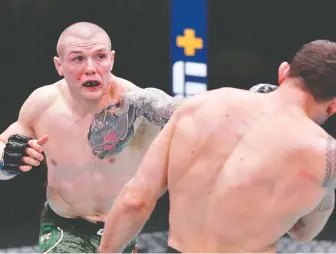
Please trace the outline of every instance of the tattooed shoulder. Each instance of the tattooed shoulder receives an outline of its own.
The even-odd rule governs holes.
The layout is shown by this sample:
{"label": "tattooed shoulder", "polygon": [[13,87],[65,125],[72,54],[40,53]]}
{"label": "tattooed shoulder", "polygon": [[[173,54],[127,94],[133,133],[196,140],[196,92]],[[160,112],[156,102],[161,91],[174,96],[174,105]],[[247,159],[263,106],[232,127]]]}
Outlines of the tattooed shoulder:
{"label": "tattooed shoulder", "polygon": [[151,88],[143,89],[136,87],[128,91],[121,97],[120,102],[114,105],[110,105],[95,116],[90,126],[88,137],[89,144],[94,155],[101,159],[120,153],[124,149],[135,134],[134,123],[136,119],[142,116],[152,123],[159,126],[163,126],[167,123],[175,109],[178,107],[178,103],[175,99],[159,89]]}
{"label": "tattooed shoulder", "polygon": [[326,141],[325,156],[326,160],[325,175],[324,180],[322,184],[323,187],[328,188],[332,187],[335,183],[336,173],[336,144],[334,138],[330,136],[329,135]]}
{"label": "tattooed shoulder", "polygon": [[144,116],[148,121],[152,123],[160,126],[164,126],[170,118],[175,109],[178,107],[178,102],[174,97],[170,96],[161,90],[154,88],[147,88],[145,89],[135,89],[125,94],[123,100],[132,105],[136,110],[136,117],[140,116]]}

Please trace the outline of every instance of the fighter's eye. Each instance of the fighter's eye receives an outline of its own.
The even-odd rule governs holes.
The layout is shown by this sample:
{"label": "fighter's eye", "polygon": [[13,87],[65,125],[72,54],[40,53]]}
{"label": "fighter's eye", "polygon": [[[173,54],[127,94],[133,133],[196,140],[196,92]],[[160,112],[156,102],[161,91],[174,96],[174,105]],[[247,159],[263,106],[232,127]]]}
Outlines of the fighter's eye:
{"label": "fighter's eye", "polygon": [[73,61],[78,62],[82,62],[84,59],[84,57],[82,56],[77,56],[73,58]]}
{"label": "fighter's eye", "polygon": [[98,59],[102,59],[106,58],[106,55],[104,54],[100,54],[96,57],[98,57]]}

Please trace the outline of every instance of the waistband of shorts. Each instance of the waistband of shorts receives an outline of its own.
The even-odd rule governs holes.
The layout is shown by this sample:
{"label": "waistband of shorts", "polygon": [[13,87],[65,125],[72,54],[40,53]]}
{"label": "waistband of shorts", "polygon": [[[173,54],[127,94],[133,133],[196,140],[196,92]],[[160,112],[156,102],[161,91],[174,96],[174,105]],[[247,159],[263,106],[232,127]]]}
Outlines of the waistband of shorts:
{"label": "waistband of shorts", "polygon": [[62,223],[76,227],[83,227],[87,229],[92,229],[92,231],[96,231],[100,229],[104,228],[104,222],[96,222],[98,223],[91,222],[82,218],[69,218],[63,217],[54,212],[47,202],[45,205],[45,209],[48,214],[49,215],[53,216],[58,222]]}

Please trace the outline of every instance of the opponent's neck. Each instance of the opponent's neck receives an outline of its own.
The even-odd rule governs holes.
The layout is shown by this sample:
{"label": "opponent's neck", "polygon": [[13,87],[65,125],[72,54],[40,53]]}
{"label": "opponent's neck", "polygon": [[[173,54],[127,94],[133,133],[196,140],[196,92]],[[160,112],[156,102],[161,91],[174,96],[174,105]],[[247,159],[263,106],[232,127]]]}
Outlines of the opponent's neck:
{"label": "opponent's neck", "polygon": [[325,105],[316,101],[312,95],[312,94],[305,90],[302,84],[297,81],[291,79],[286,82],[282,83],[274,95],[279,103],[280,103],[283,109],[288,110],[297,110],[301,111],[308,116],[311,120],[320,125],[324,123],[327,119],[329,117],[326,111]]}

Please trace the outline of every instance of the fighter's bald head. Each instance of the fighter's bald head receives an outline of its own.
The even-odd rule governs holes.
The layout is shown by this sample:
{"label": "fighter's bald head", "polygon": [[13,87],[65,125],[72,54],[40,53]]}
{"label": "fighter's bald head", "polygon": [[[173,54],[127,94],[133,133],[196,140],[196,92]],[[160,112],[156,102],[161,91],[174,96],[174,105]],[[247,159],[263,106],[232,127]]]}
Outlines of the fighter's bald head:
{"label": "fighter's bald head", "polygon": [[90,40],[95,37],[99,36],[100,39],[101,37],[102,42],[106,42],[111,50],[111,41],[106,31],[99,26],[92,23],[86,22],[79,22],[71,25],[64,30],[60,36],[57,45],[57,52],[58,56],[61,56],[69,40],[69,38],[75,38],[83,40]]}

